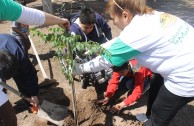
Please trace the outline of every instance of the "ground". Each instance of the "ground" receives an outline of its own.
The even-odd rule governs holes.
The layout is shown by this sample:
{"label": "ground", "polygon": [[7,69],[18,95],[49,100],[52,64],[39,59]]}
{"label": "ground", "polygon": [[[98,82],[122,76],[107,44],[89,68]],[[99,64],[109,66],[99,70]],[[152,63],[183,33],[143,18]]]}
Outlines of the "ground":
{"label": "ground", "polygon": [[[82,89],[79,81],[75,81],[75,88],[77,108],[78,120],[80,126],[125,126],[129,125],[134,126],[142,126],[143,124],[139,122],[135,119],[135,115],[141,113],[145,113],[146,109],[146,101],[147,95],[145,95],[133,106],[127,108],[120,114],[113,114],[108,111],[109,106],[105,108],[94,105],[94,100],[102,95],[98,92],[104,90],[106,86],[96,87],[91,86],[86,89]],[[53,59],[54,51],[50,47],[50,45],[39,41],[39,38],[33,37],[34,42],[42,63],[45,70],[49,78],[57,80],[58,84],[49,87],[43,88],[40,91],[39,99],[41,104],[44,99],[63,106],[68,106],[69,110],[65,119],[65,126],[75,126],[75,121],[73,120],[72,97],[71,85],[69,85],[61,71],[60,65],[57,60]],[[194,15],[193,11],[194,7],[194,0],[158,0],[155,2],[149,0],[149,5],[156,9],[168,12],[179,16],[194,26]],[[18,126],[42,126],[55,125],[37,117],[36,114],[30,113],[23,104],[19,97],[10,92],[8,92],[10,100],[13,106],[17,116],[18,122]],[[54,11],[56,15],[58,15],[57,8],[61,7],[61,3],[66,3],[65,5],[69,6],[73,6],[83,4],[91,7],[96,11],[100,13],[105,16],[108,22],[112,29],[113,35],[115,38],[120,32],[112,23],[112,22],[104,12],[105,3],[101,0],[95,1],[96,0],[78,1],[64,0],[58,1],[56,0],[54,4]],[[170,126],[194,126],[194,121],[193,119],[194,115],[194,100],[181,109],[174,118],[171,122]],[[38,72],[39,82],[40,84],[44,79],[41,72],[34,55],[32,48],[29,53],[33,56],[29,56]],[[2,22],[0,25],[0,33],[10,33],[9,22]],[[39,9],[42,9],[40,0],[38,0],[26,6],[35,7]],[[17,89],[13,81],[9,79],[8,84],[9,84]],[[44,27],[40,28],[40,30],[47,33],[48,27]]]}

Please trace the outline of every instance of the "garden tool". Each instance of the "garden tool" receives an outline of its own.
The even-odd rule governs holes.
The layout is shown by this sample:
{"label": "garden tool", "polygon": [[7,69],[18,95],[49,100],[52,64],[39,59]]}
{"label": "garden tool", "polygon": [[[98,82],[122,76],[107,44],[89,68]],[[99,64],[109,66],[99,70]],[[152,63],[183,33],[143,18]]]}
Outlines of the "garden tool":
{"label": "garden tool", "polygon": [[[54,124],[59,126],[63,126],[64,122],[64,118],[67,116],[68,108],[67,106],[58,105],[50,102],[46,100],[43,100],[42,104],[40,106],[39,104],[37,115],[39,117],[47,120],[48,121],[52,122]],[[18,91],[12,87],[7,84],[3,82],[0,82],[0,85],[4,88],[10,91],[16,95],[27,101],[31,103],[32,102],[34,102],[31,99],[22,93]]]}

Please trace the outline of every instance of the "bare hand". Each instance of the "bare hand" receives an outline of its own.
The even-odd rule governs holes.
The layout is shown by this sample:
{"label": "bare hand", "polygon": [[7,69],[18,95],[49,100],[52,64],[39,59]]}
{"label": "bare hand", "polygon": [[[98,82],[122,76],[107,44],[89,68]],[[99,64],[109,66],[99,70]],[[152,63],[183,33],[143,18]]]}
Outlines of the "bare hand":
{"label": "bare hand", "polygon": [[117,115],[122,109],[123,108],[126,106],[124,102],[121,102],[121,103],[114,105],[110,110],[110,112],[114,113],[117,112]]}
{"label": "bare hand", "polygon": [[69,29],[70,25],[70,23],[67,19],[63,18],[62,21],[62,23],[58,24],[61,28],[68,29]]}
{"label": "bare hand", "polygon": [[98,104],[106,105],[108,102],[110,98],[106,97],[104,99],[100,100],[97,101]]}

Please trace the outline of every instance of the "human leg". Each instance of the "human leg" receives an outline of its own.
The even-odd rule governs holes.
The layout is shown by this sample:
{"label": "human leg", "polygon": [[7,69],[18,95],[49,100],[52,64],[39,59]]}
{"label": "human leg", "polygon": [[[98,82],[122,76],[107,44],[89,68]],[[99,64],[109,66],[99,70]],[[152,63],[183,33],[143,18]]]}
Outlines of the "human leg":
{"label": "human leg", "polygon": [[149,94],[147,102],[147,107],[146,116],[149,118],[151,114],[151,109],[154,102],[156,98],[161,87],[164,83],[163,77],[159,74],[153,74],[153,75],[150,81],[150,85]]}
{"label": "human leg", "polygon": [[120,79],[119,87],[118,85],[118,90],[127,91],[131,90],[132,91],[134,87],[134,79],[133,78],[123,77]]}
{"label": "human leg", "polygon": [[164,82],[163,81],[163,77],[162,79],[161,75],[157,74],[153,74],[152,78],[151,78],[149,83],[150,83],[149,93],[147,103],[147,110],[145,115],[144,113],[138,114],[136,115],[136,119],[141,122],[145,122],[150,118],[152,105],[160,89]]}
{"label": "human leg", "polygon": [[17,119],[14,111],[10,102],[8,100],[6,103],[1,106],[0,107],[0,126],[17,126]]}
{"label": "human leg", "polygon": [[162,85],[158,94],[153,104],[150,118],[145,124],[145,126],[168,126],[168,125],[171,120],[176,114],[178,110],[186,104],[194,99],[193,97],[191,98],[186,97],[182,97],[175,95],[169,91],[168,90],[164,85]]}

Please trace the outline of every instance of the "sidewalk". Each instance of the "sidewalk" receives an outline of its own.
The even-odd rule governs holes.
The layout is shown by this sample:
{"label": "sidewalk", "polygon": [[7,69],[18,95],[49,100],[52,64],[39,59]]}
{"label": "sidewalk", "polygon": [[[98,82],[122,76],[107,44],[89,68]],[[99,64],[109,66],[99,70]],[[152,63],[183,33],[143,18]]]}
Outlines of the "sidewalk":
{"label": "sidewalk", "polygon": [[153,2],[153,0],[148,0],[148,5],[157,10],[162,11],[169,13],[170,13],[177,16],[181,18],[187,22],[194,27],[194,0],[157,0],[157,2]]}

